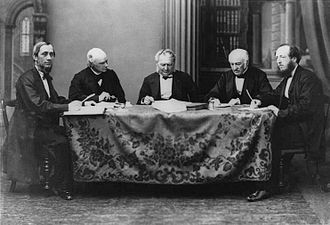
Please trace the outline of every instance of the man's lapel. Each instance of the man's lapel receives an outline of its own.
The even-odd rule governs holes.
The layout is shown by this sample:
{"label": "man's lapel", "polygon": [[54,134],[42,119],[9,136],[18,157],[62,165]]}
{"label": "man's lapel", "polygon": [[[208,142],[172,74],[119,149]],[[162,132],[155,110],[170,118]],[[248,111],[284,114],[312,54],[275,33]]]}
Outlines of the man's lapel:
{"label": "man's lapel", "polygon": [[157,97],[155,98],[160,98],[160,77],[158,73],[156,72],[153,80],[152,81],[152,89],[151,87],[152,95],[155,96]]}
{"label": "man's lapel", "polygon": [[230,70],[229,76],[227,82],[228,82],[227,84],[229,85],[226,85],[226,92],[229,99],[230,101],[231,96],[233,96],[234,91],[236,92],[237,87],[236,89],[235,77],[234,73],[231,71]]}
{"label": "man's lapel", "polygon": [[[41,93],[39,93],[43,99],[47,99],[49,98],[47,93],[43,84],[42,78],[41,78],[39,73],[35,67],[33,70],[34,81],[35,80],[36,82],[37,90],[42,90]],[[48,85],[50,86],[49,83],[52,83],[50,82],[48,82]],[[50,94],[51,92],[51,90],[50,90]],[[48,87],[50,88],[51,89],[52,88]]]}
{"label": "man's lapel", "polygon": [[300,75],[301,69],[301,68],[298,64],[298,66],[292,79],[288,92],[288,93],[290,97],[291,93],[293,90],[295,84]]}

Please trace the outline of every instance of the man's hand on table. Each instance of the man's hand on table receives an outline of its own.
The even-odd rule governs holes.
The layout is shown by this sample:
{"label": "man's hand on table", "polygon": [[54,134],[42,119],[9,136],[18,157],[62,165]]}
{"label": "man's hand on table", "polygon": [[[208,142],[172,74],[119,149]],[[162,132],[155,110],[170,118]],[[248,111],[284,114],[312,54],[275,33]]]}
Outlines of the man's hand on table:
{"label": "man's hand on table", "polygon": [[84,102],[84,106],[95,106],[96,104],[96,102],[92,100],[90,101],[86,101]]}
{"label": "man's hand on table", "polygon": [[279,108],[275,107],[277,106],[271,105],[266,108],[270,109],[276,116],[278,116]]}
{"label": "man's hand on table", "polygon": [[99,96],[99,102],[103,101],[107,101],[110,100],[110,94],[106,92],[102,92]]}
{"label": "man's hand on table", "polygon": [[143,99],[142,97],[141,104],[147,105],[151,105],[150,104],[155,101],[153,97],[151,96],[147,96],[149,95],[145,96]]}
{"label": "man's hand on table", "polygon": [[254,109],[259,107],[261,105],[261,101],[258,99],[253,99],[250,104],[250,108]]}
{"label": "man's hand on table", "polygon": [[241,103],[239,98],[235,98],[237,99],[232,99],[227,103],[231,106],[236,105],[240,105]]}
{"label": "man's hand on table", "polygon": [[217,98],[212,97],[208,100],[209,104],[210,102],[213,103],[213,106],[216,107],[221,105],[221,103],[219,99]]}

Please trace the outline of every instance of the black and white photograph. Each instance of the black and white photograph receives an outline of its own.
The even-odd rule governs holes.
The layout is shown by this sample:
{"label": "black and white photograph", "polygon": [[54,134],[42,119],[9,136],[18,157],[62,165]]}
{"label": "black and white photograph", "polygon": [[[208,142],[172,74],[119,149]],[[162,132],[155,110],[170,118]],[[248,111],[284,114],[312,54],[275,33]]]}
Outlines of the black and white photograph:
{"label": "black and white photograph", "polygon": [[234,225],[257,224],[330,225],[330,0],[0,0],[0,225],[32,224],[127,224]]}

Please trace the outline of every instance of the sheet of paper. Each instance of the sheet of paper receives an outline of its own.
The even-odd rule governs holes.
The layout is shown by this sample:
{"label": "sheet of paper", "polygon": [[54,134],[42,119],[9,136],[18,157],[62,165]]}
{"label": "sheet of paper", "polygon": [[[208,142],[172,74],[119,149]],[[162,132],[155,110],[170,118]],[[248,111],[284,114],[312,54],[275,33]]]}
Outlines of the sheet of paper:
{"label": "sheet of paper", "polygon": [[109,102],[101,101],[103,102],[96,103],[96,107],[102,107],[107,109],[112,108],[114,108],[115,104],[115,102]]}
{"label": "sheet of paper", "polygon": [[213,106],[216,108],[220,108],[231,107],[232,105],[228,103],[222,103],[219,105]]}
{"label": "sheet of paper", "polygon": [[97,106],[85,106],[80,109],[81,110],[71,111],[67,111],[62,114],[65,115],[99,115],[104,114],[104,113],[106,109],[105,107]]}
{"label": "sheet of paper", "polygon": [[171,100],[162,100],[156,101],[152,103],[152,107],[161,111],[169,113],[178,112],[187,111],[186,105],[189,103],[181,101],[180,101],[173,99],[169,99]]}
{"label": "sheet of paper", "polygon": [[242,110],[257,111],[261,111],[268,110],[270,109],[266,107],[256,108],[247,107],[243,107],[241,108],[237,108],[238,110]]}

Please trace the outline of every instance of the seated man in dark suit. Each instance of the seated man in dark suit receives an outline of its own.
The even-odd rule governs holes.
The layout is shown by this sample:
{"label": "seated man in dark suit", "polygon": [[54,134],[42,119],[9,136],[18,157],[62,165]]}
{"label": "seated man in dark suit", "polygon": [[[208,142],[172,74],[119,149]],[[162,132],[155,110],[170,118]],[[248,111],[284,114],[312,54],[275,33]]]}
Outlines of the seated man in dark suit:
{"label": "seated man in dark suit", "polygon": [[126,103],[125,95],[124,91],[116,74],[114,70],[108,68],[108,59],[106,53],[102,50],[98,48],[94,48],[89,50],[87,54],[87,62],[88,66],[84,69],[75,75],[71,83],[69,90],[69,99],[74,100],[83,100],[90,95],[93,94],[95,95],[88,99],[96,102],[105,101],[113,101],[117,100],[121,103]]}
{"label": "seated man in dark suit", "polygon": [[52,77],[48,74],[51,72],[53,60],[55,56],[55,51],[51,44],[44,42],[38,42],[33,49],[33,57],[35,65],[32,69],[27,71],[18,78],[16,85],[16,105],[14,113],[9,126],[9,130],[4,149],[7,169],[5,168],[9,179],[31,184],[39,184],[38,165],[46,153],[49,157],[49,159],[54,165],[54,170],[52,178],[50,181],[51,189],[56,194],[66,200],[71,200],[72,176],[71,155],[68,141],[63,128],[59,126],[59,117],[60,113],[68,110],[79,110],[81,106],[81,101],[76,101],[70,102],[63,97],[59,96],[55,90],[52,83]]}
{"label": "seated man in dark suit", "polygon": [[140,90],[138,99],[137,104],[143,104],[148,105],[157,100],[167,100],[171,98],[184,101],[197,102],[198,100],[198,90],[190,75],[181,71],[175,70],[175,61],[176,57],[173,51],[169,49],[165,49],[157,52],[155,56],[156,66],[157,72],[152,73],[144,79],[142,86]]}
{"label": "seated man in dark suit", "polygon": [[235,49],[229,53],[228,60],[232,70],[230,70],[221,74],[219,79],[213,88],[209,92],[206,96],[204,100],[206,101],[211,100],[214,102],[215,106],[221,103],[228,103],[232,105],[239,104],[250,104],[251,100],[250,97],[254,98],[259,95],[266,93],[272,90],[271,86],[269,82],[265,73],[259,69],[249,66],[249,56],[247,51],[243,49]]}
{"label": "seated man in dark suit", "polygon": [[[280,150],[307,146],[307,160],[323,160],[324,156],[324,151],[320,147],[322,139],[323,126],[324,122],[324,116],[323,93],[322,84],[318,77],[312,72],[303,68],[299,64],[301,57],[300,52],[297,47],[287,44],[282,44],[276,51],[276,57],[278,66],[284,78],[274,91],[260,96],[258,99],[254,99],[251,103],[251,107],[266,106],[273,111],[277,118],[273,132],[273,155],[280,154]],[[250,200],[255,200],[266,195],[267,190],[263,190],[251,195]],[[278,162],[274,162],[273,168],[273,175],[274,179],[278,176],[277,167]]]}

